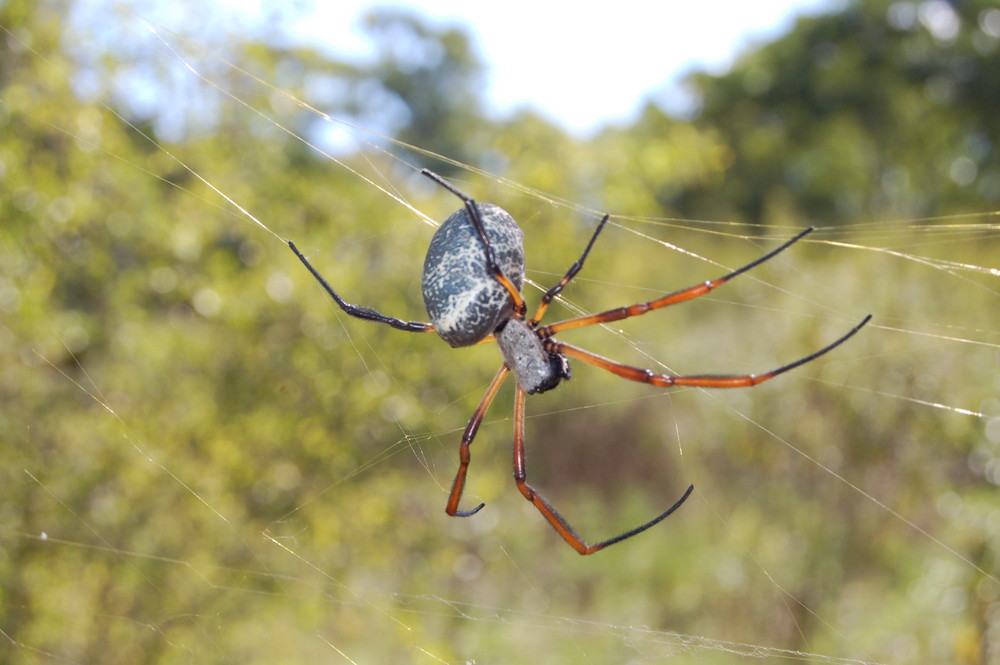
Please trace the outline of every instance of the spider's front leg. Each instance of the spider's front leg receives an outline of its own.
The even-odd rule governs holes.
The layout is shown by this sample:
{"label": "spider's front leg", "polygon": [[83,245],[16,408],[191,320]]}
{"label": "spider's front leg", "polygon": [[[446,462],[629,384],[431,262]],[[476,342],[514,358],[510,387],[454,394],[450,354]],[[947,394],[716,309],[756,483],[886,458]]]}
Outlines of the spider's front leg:
{"label": "spider's front leg", "polygon": [[519,384],[516,389],[514,416],[515,421],[514,440],[514,457],[513,462],[515,482],[522,495],[535,506],[565,541],[581,555],[588,555],[634,536],[654,526],[678,509],[690,495],[694,488],[693,484],[688,488],[678,501],[663,513],[648,522],[619,535],[590,546],[580,538],[562,516],[533,488],[526,481],[527,475],[524,430],[526,392]]}
{"label": "spider's front leg", "polygon": [[651,370],[622,364],[576,346],[551,338],[545,339],[544,348],[550,353],[569,356],[605,370],[626,379],[662,387],[677,386],[686,386],[708,388],[729,388],[752,387],[814,360],[828,353],[848,340],[869,322],[873,315],[869,314],[844,335],[826,346],[806,356],[765,373],[740,375],[701,375],[683,376],[658,373]]}
{"label": "spider's front leg", "polygon": [[490,384],[484,396],[471,417],[464,431],[459,451],[460,463],[449,496],[446,508],[447,515],[464,517],[473,515],[483,508],[485,504],[481,503],[472,510],[459,510],[458,506],[464,489],[469,465],[471,460],[470,446],[489,407],[510,371],[506,365],[502,365],[500,369]]}

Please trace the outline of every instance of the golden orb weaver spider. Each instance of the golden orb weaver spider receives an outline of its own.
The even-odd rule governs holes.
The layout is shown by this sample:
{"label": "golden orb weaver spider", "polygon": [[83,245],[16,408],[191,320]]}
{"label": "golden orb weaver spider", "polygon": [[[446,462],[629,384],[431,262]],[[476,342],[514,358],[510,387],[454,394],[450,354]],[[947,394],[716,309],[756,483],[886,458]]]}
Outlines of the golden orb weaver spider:
{"label": "golden orb weaver spider", "polygon": [[513,469],[517,487],[568,544],[581,554],[588,555],[644,532],[677,510],[692,493],[693,485],[667,510],[651,520],[621,534],[590,546],[580,538],[563,517],[528,483],[524,435],[526,395],[550,390],[570,376],[568,357],[579,360],[629,380],[659,386],[683,386],[729,388],[754,386],[824,355],[857,333],[871,318],[870,313],[842,337],[809,355],[762,374],[724,376],[710,375],[678,376],[625,365],[556,339],[555,334],[572,329],[622,320],[703,296],[737,276],[776,256],[814,230],[811,226],[754,261],[723,276],[670,293],[652,301],[576,317],[538,327],[549,305],[579,272],[610,216],[604,215],[579,258],[557,284],[544,293],[531,319],[526,318],[527,307],[521,293],[524,276],[523,233],[511,215],[493,204],[479,204],[431,170],[424,169],[420,172],[461,199],[464,207],[452,214],[435,232],[425,260],[422,289],[431,322],[405,321],[343,300],[290,240],[288,246],[346,314],[409,332],[435,332],[455,348],[496,340],[504,361],[465,428],[459,450],[459,465],[446,506],[448,516],[472,516],[484,507],[483,503],[469,510],[459,510],[471,457],[470,448],[487,410],[510,372],[516,377],[514,412]]}

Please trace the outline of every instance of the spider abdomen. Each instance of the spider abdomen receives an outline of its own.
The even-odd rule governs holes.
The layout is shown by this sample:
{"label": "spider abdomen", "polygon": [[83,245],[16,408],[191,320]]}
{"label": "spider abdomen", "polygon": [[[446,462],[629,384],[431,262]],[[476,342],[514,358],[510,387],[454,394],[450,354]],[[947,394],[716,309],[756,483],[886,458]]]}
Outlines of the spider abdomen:
{"label": "spider abdomen", "polygon": [[[424,263],[422,288],[425,305],[436,332],[453,347],[473,345],[494,332],[501,323],[512,315],[512,305],[509,292],[489,272],[483,245],[464,207],[454,213],[441,225],[432,238]],[[510,214],[494,204],[478,203],[477,208],[495,255],[496,263],[518,291],[522,287],[524,276],[523,232]]]}

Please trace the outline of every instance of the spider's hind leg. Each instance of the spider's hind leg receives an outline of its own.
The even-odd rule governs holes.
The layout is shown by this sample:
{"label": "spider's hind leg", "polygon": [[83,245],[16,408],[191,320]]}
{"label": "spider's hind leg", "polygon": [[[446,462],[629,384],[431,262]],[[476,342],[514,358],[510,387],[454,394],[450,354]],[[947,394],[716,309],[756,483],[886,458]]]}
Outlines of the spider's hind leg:
{"label": "spider's hind leg", "polygon": [[609,214],[605,214],[599,223],[579,259],[573,264],[560,281],[546,292],[542,297],[537,309],[529,322],[532,327],[537,326],[552,301],[581,270],[586,259],[609,218]]}
{"label": "spider's hind leg", "polygon": [[346,313],[354,317],[385,324],[397,329],[409,332],[434,332],[434,325],[428,322],[406,321],[383,314],[371,308],[348,303],[341,298],[312,265],[291,240],[287,244],[313,276],[341,308]]}

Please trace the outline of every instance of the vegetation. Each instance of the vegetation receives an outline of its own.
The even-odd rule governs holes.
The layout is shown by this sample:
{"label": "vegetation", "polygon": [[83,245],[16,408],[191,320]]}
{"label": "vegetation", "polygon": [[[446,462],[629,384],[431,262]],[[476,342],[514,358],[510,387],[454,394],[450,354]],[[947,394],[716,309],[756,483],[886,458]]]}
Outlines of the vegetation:
{"label": "vegetation", "polygon": [[[1000,661],[1000,328],[998,324],[1000,13],[988,0],[852,1],[838,13],[801,19],[789,35],[748,53],[724,75],[694,74],[688,83],[700,103],[692,118],[671,117],[651,102],[634,124],[576,138],[528,110],[504,119],[488,114],[479,95],[484,72],[468,35],[400,12],[373,13],[368,24],[377,56],[364,66],[264,35],[151,32],[128,10],[101,6],[65,13],[49,2],[0,2],[0,641],[0,660],[11,663],[336,662],[738,662],[749,656],[904,663]],[[499,362],[495,347],[453,350],[431,335],[411,335],[344,317],[279,240],[291,237],[346,297],[411,320],[423,317],[417,281],[432,228],[457,202],[416,175],[413,164],[448,173],[465,191],[508,208],[526,229],[530,280],[548,286],[577,258],[602,209],[616,216],[566,297],[587,312],[648,299],[748,262],[802,226],[817,224],[815,237],[708,298],[568,340],[625,362],[683,373],[762,371],[817,349],[872,311],[875,323],[830,357],[749,391],[656,391],[574,364],[574,380],[529,402],[530,477],[588,540],[646,521],[695,483],[696,493],[681,510],[647,534],[589,558],[575,555],[517,493],[509,476],[511,394],[499,396],[476,441],[466,501],[488,503],[474,519],[450,519],[442,513],[462,429]],[[329,122],[294,99],[378,133]],[[216,188],[263,223],[271,234],[218,195]]]}

